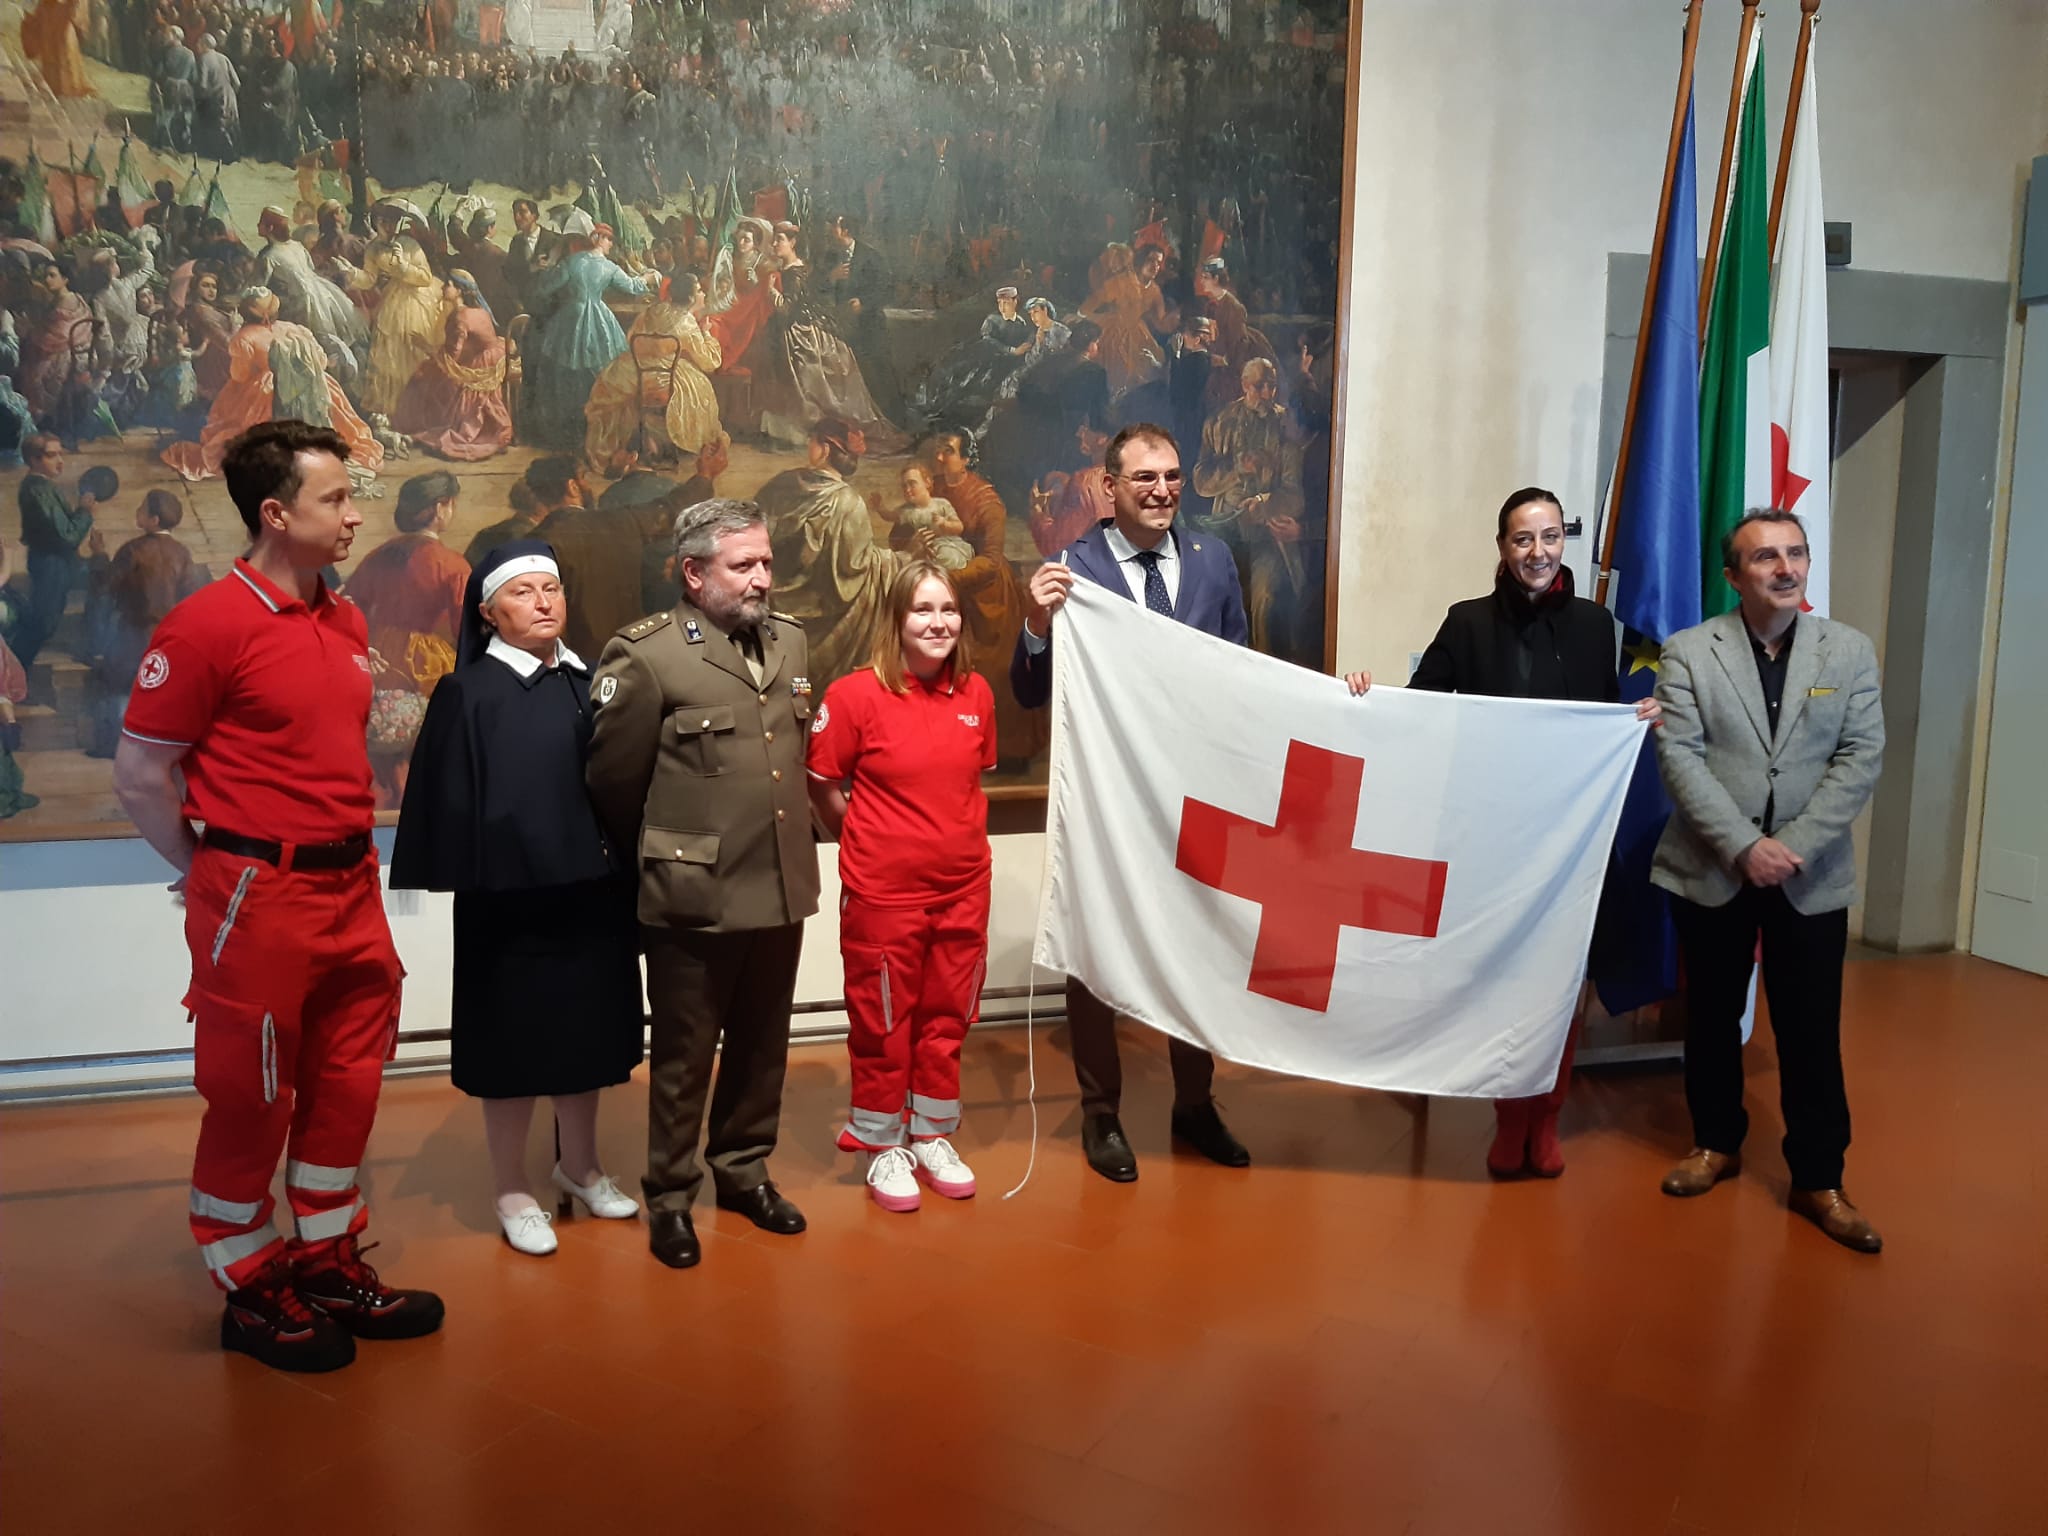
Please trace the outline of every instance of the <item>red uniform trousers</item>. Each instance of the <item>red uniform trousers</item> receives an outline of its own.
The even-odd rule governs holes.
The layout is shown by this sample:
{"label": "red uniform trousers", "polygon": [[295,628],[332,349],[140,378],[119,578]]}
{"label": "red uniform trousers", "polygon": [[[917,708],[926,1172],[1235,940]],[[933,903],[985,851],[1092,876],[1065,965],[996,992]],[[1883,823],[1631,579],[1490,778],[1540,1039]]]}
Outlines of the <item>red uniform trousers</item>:
{"label": "red uniform trousers", "polygon": [[286,1246],[274,1223],[270,1188],[280,1154],[289,1148],[286,1184],[301,1253],[361,1230],[368,1219],[358,1191],[358,1169],[375,1114],[384,1064],[395,1047],[402,972],[383,910],[375,855],[348,869],[294,871],[202,846],[187,882],[185,928],[194,970],[185,1003],[195,1023],[195,1085],[205,1101],[190,1194],[190,1224],[208,1269],[222,1289],[239,1288]]}
{"label": "red uniform trousers", "polygon": [[972,889],[928,907],[882,908],[847,894],[841,909],[841,943],[849,1024],[852,1113],[838,1140],[843,1150],[879,1150],[903,1145],[907,1137],[921,1140],[953,1135],[960,1121],[960,1049],[968,1028],[976,1017],[986,961],[990,882],[985,875]]}

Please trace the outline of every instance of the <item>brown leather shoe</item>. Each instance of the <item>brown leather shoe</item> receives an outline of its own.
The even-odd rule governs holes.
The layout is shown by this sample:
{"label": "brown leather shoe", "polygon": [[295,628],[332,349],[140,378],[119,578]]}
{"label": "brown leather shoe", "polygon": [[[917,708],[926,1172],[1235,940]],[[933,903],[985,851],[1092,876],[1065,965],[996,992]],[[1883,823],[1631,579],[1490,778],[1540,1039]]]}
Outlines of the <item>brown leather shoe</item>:
{"label": "brown leather shoe", "polygon": [[1737,1174],[1740,1169],[1740,1155],[1723,1153],[1696,1147],[1668,1172],[1661,1184],[1662,1191],[1668,1195],[1679,1197],[1691,1197],[1704,1194],[1720,1182]]}
{"label": "brown leather shoe", "polygon": [[1882,1237],[1839,1188],[1813,1191],[1792,1190],[1787,1198],[1789,1209],[1813,1222],[1832,1240],[1855,1251],[1874,1254],[1882,1250]]}

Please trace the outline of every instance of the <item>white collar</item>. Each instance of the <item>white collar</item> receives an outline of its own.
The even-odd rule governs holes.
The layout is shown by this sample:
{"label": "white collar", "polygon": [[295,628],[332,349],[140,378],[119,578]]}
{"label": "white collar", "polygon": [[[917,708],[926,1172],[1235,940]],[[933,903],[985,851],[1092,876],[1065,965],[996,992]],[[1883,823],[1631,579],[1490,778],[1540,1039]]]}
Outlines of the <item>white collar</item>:
{"label": "white collar", "polygon": [[[1105,544],[1118,563],[1128,563],[1141,553],[1112,521],[1104,528]],[[1161,562],[1170,562],[1178,559],[1177,540],[1170,528],[1166,536],[1154,548]]]}
{"label": "white collar", "polygon": [[[501,636],[493,633],[486,647],[486,655],[499,661],[510,668],[522,679],[530,679],[544,664],[530,653],[513,646],[503,640]],[[587,672],[586,664],[563,643],[558,640],[556,650],[555,665]]]}

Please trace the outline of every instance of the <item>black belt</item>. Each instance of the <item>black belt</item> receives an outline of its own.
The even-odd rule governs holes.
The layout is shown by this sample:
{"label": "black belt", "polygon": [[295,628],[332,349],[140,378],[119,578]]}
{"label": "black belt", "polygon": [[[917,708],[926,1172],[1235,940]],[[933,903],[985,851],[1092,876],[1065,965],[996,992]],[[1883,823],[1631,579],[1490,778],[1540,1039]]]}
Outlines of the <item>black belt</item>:
{"label": "black belt", "polygon": [[368,832],[336,842],[288,844],[208,827],[201,840],[204,845],[227,853],[260,859],[281,869],[304,870],[332,870],[349,868],[363,860],[370,852],[372,840]]}

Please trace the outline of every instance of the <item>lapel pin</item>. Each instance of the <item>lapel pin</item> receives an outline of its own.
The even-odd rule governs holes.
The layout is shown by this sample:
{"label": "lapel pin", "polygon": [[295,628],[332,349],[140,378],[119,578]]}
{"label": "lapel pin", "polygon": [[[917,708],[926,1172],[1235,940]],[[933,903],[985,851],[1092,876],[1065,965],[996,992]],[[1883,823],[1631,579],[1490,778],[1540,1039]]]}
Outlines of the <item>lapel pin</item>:
{"label": "lapel pin", "polygon": [[703,638],[701,627],[696,619],[685,620],[685,630],[686,640],[691,643],[701,643]]}

